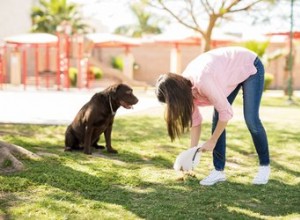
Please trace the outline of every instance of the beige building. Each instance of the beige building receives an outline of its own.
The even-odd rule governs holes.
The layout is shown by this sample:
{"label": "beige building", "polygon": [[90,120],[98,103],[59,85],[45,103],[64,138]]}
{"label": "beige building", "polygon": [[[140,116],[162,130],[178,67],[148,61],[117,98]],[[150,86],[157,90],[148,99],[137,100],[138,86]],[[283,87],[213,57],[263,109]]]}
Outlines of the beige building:
{"label": "beige building", "polygon": [[[156,42],[146,42],[134,47],[130,47],[130,52],[139,68],[134,70],[131,77],[136,80],[143,81],[150,85],[154,85],[156,80],[160,74],[170,71],[180,73],[190,61],[200,53],[200,45],[179,45],[176,52],[174,44],[164,44]],[[11,0],[9,1],[0,1],[0,41],[7,37],[27,33],[30,31],[31,24],[30,15],[32,6],[36,4],[39,0]],[[268,53],[279,50],[283,50],[284,55],[266,65],[266,72],[271,73],[274,77],[271,87],[273,89],[282,89],[286,83],[289,72],[286,71],[286,56],[288,52],[288,40],[281,42],[272,42],[268,49]],[[98,47],[94,49],[93,54],[96,59],[109,66],[110,64],[112,57],[126,54],[124,47]],[[293,73],[294,79],[293,84],[295,89],[300,89],[300,41],[298,37],[294,44],[294,62]],[[33,78],[35,74],[34,51],[28,51],[27,57],[28,63],[26,67],[27,75]],[[14,60],[8,55],[6,62],[6,83],[10,83],[11,69]],[[52,56],[50,52],[50,71],[56,72],[56,56],[54,51]],[[39,71],[43,71],[43,54],[41,51],[39,62]],[[221,46],[232,45],[233,43],[227,43],[216,46]],[[18,64],[22,65],[20,59]],[[29,80],[28,83],[33,82]]]}
{"label": "beige building", "polygon": [[[104,46],[94,45],[90,61],[95,60],[96,62],[90,62],[91,65],[95,65],[104,71],[104,78],[113,78],[105,82],[111,83],[121,81],[126,78],[133,79],[126,81],[133,82],[132,80],[144,82],[150,85],[154,85],[159,75],[168,72],[174,72],[180,74],[191,60],[201,53],[201,47],[196,43],[185,44],[170,42],[160,42],[152,40],[129,46],[121,44],[116,45],[109,43]],[[63,77],[66,81],[67,71],[65,66],[62,75],[58,76],[59,72],[63,70],[57,66],[57,51],[55,42],[48,50],[48,56],[45,52],[46,48],[42,44],[39,50],[36,50],[36,44],[38,42],[31,42],[30,48],[27,42],[16,48],[8,46],[4,57],[6,61],[4,65],[6,70],[4,83],[23,84],[25,75],[27,78],[26,84],[32,84],[41,78],[41,82],[48,79],[42,79],[45,70],[51,79],[51,84],[55,84],[58,77]],[[287,69],[286,59],[289,52],[289,40],[287,36],[284,40],[276,41],[271,42],[267,50],[267,54],[281,54],[278,58],[265,64],[266,72],[273,75],[273,80],[270,89],[283,89],[286,85],[290,73]],[[86,81],[86,70],[84,73],[84,67],[79,67],[87,58],[85,53],[82,54],[80,59],[77,58],[79,45],[77,41],[72,44],[70,57],[65,57],[63,62],[68,62],[68,67],[81,68],[81,78]],[[300,40],[295,38],[294,43],[293,89],[300,89]],[[121,56],[131,62],[131,66],[128,63],[126,71],[115,71],[111,66],[112,57]],[[213,44],[213,47],[217,47],[235,45],[239,45],[239,42],[221,42]],[[99,86],[102,82],[92,82],[90,86]],[[132,62],[137,64],[138,68],[132,71]],[[79,82],[81,86],[85,86],[87,82]],[[26,59],[24,59],[24,53],[26,50]],[[112,42],[109,37],[106,41]],[[52,35],[51,39],[57,37]],[[29,40],[33,40],[33,35]],[[101,85],[106,85],[103,81]],[[11,81],[16,78],[15,82]]]}
{"label": "beige building", "polygon": [[37,0],[8,0],[10,1],[1,0],[0,3],[0,40],[6,37],[21,34],[27,33],[30,31],[31,25],[31,20],[30,15],[32,6],[37,2],[39,1]]}
{"label": "beige building", "polygon": [[[154,85],[156,80],[161,73],[169,72],[171,68],[171,51],[173,50],[174,46],[170,44],[149,43],[147,44],[143,44],[138,47],[132,47],[130,51],[131,51],[135,59],[135,62],[139,65],[139,69],[134,71],[134,79],[138,80],[145,81],[151,85]],[[271,54],[275,52],[282,53],[280,57],[272,61],[265,65],[266,72],[271,73],[274,77],[270,89],[283,89],[286,82],[286,78],[289,73],[286,70],[286,57],[288,53],[288,42],[278,42],[276,43],[271,43],[266,53]],[[181,55],[179,62],[180,70],[177,72],[180,73],[193,58],[200,54],[200,46],[195,45],[191,46],[181,45],[179,48]],[[112,58],[112,57],[124,54],[124,48],[98,48],[94,54],[98,59],[106,63],[110,63]],[[294,46],[295,52],[295,57],[293,70],[294,82],[293,80],[294,89],[300,89],[300,40],[295,40]],[[235,45],[235,43],[228,43],[220,46],[226,46]]]}

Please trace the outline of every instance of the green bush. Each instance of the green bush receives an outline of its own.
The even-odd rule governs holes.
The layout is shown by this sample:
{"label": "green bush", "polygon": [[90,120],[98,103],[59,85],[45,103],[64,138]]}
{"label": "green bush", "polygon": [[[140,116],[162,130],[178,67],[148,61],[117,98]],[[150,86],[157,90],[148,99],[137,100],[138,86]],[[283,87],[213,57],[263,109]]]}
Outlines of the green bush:
{"label": "green bush", "polygon": [[116,57],[112,57],[111,60],[111,64],[113,68],[118,69],[122,71],[124,67],[124,62],[122,57],[120,56],[114,56]]}
{"label": "green bush", "polygon": [[68,73],[69,71],[69,77],[71,85],[71,86],[75,87],[77,83],[77,78],[78,72],[77,68],[73,67],[70,67]]}
{"label": "green bush", "polygon": [[[102,69],[98,68],[99,67],[91,66],[89,70],[89,76],[93,79],[101,79],[103,77],[103,73]],[[72,87],[76,87],[77,83],[78,69],[74,67],[70,67],[69,70],[69,77],[70,83]]]}
{"label": "green bush", "polygon": [[243,43],[242,42],[242,47],[243,46],[248,49],[254,52],[258,55],[258,57],[262,58],[264,56],[267,49],[269,45],[269,41],[261,42],[253,40],[249,40],[251,41],[247,41]]}
{"label": "green bush", "polygon": [[92,66],[91,68],[90,66],[89,72],[92,77],[96,79],[101,79],[103,76],[103,70],[98,67]]}
{"label": "green bush", "polygon": [[269,89],[270,86],[274,78],[274,76],[273,75],[269,73],[265,73],[264,86],[264,91],[268,89]]}

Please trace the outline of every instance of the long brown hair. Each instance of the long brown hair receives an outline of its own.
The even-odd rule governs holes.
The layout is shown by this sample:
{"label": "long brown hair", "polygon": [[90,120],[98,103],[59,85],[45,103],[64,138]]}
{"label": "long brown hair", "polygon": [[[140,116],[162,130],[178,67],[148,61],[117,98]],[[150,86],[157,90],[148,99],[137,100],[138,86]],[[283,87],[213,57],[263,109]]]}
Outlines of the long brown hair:
{"label": "long brown hair", "polygon": [[192,91],[191,89],[192,85],[190,81],[180,75],[171,73],[167,73],[160,76],[156,83],[156,96],[160,102],[166,103],[166,113],[165,117],[167,125],[168,133],[172,141],[183,133],[190,128],[192,123],[193,101]]}

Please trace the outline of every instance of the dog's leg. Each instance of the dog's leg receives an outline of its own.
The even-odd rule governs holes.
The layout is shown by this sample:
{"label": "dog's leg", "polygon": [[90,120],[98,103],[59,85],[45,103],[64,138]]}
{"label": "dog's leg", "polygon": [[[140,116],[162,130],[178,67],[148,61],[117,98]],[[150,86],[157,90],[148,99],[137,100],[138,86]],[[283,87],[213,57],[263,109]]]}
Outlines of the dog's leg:
{"label": "dog's leg", "polygon": [[84,144],[84,153],[87,154],[92,154],[91,147],[91,141],[93,130],[91,126],[86,126],[85,129]]}
{"label": "dog's leg", "polygon": [[114,154],[118,153],[117,150],[113,149],[111,145],[111,135],[112,131],[113,119],[111,123],[112,124],[110,124],[104,132],[104,133],[106,144],[107,151],[110,153],[116,153]]}
{"label": "dog's leg", "polygon": [[74,136],[73,132],[72,134],[72,130],[71,126],[68,126],[66,131],[65,134],[65,149],[63,150],[67,151],[78,150],[82,150],[83,148],[79,146],[79,141],[76,136]]}
{"label": "dog's leg", "polygon": [[98,145],[98,142],[100,138],[100,135],[92,145],[95,149],[104,149],[106,148],[102,145]]}
{"label": "dog's leg", "polygon": [[73,140],[72,142],[73,139],[73,136],[70,130],[71,129],[70,126],[68,126],[65,133],[65,149],[63,150],[67,151],[71,151],[72,149]]}

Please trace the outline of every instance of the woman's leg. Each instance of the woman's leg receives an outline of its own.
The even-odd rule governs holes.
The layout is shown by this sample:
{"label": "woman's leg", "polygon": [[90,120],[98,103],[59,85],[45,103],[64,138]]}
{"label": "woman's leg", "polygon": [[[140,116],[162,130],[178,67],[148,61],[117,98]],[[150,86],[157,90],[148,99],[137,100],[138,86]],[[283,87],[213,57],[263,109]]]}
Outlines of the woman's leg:
{"label": "woman's leg", "polygon": [[244,109],[244,115],[247,126],[251,134],[257,153],[259,158],[259,162],[261,166],[266,166],[270,164],[269,155],[268,142],[266,133],[264,128],[259,117],[259,110],[261,98],[263,92],[264,82],[264,67],[260,60],[257,58],[254,63],[257,69],[257,73],[251,76],[246,80],[242,84],[243,91]]}
{"label": "woman's leg", "polygon": [[[226,158],[226,130],[224,130],[224,131],[219,138],[213,151],[213,160],[214,166],[216,170],[220,171],[224,170]],[[236,89],[227,97],[228,102],[231,104],[232,104],[238,93],[241,86],[242,85],[238,85]],[[213,133],[216,127],[219,117],[219,115],[215,108],[214,110],[212,124],[212,133]]]}

